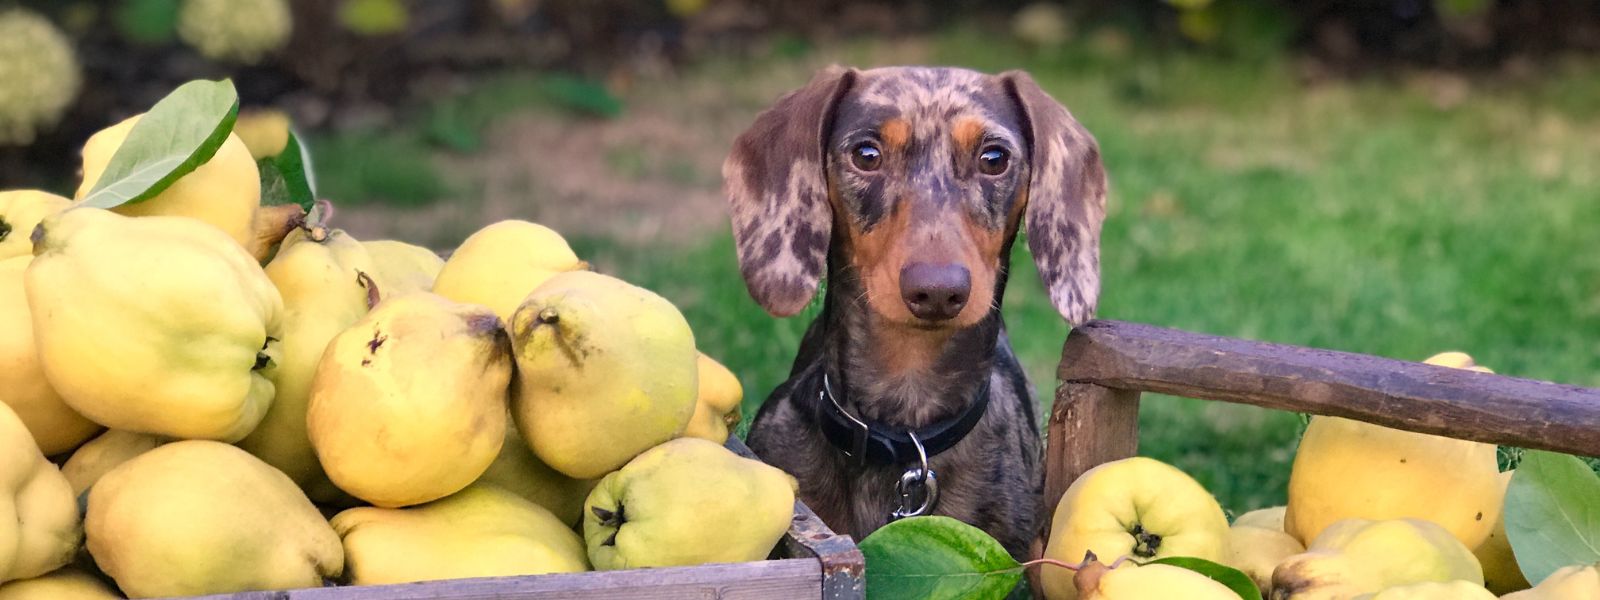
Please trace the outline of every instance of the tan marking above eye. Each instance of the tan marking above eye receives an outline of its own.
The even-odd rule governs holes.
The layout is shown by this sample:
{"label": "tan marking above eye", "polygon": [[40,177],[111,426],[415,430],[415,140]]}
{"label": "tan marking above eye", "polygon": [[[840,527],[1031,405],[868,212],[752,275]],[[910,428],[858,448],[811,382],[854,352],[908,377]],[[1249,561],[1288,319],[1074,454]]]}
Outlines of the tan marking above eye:
{"label": "tan marking above eye", "polygon": [[962,155],[970,155],[975,153],[978,145],[982,140],[986,129],[984,121],[975,117],[960,117],[955,122],[951,132],[952,139]]}
{"label": "tan marking above eye", "polygon": [[886,148],[892,152],[898,152],[905,148],[910,139],[911,129],[910,125],[904,118],[894,118],[886,121],[880,126],[878,132]]}

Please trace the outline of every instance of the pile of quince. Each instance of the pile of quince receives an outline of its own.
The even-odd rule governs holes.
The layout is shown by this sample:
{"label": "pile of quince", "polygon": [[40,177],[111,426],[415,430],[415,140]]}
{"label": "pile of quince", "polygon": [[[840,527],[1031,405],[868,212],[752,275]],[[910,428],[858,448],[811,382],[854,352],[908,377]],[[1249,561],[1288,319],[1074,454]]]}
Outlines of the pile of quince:
{"label": "pile of quince", "polygon": [[[1505,493],[1512,472],[1499,473],[1495,445],[1403,431],[1341,418],[1312,416],[1294,458],[1286,505],[1244,513],[1230,524],[1218,502],[1198,482],[1174,467],[1149,458],[1135,457],[1100,465],[1075,480],[1056,507],[1045,556],[1058,564],[1077,565],[1076,571],[1046,566],[1040,575],[1046,596],[1054,600],[1175,598],[1232,600],[1238,593],[1197,571],[1152,562],[1173,557],[1199,558],[1239,570],[1270,600],[1464,600],[1501,598],[1505,600],[1600,600],[1600,565],[1576,565],[1560,570],[1531,588],[1514,560],[1501,517]],[[1431,364],[1488,372],[1463,353],[1449,351],[1426,360]]]}
{"label": "pile of quince", "polygon": [[147,200],[104,210],[83,203],[138,117],[95,134],[83,149],[83,182],[76,201],[33,190],[0,194],[0,598],[153,597],[761,560],[767,557],[792,522],[795,480],[777,469],[737,455],[722,445],[739,419],[740,383],[729,371],[697,350],[689,324],[671,303],[650,291],[590,270],[556,231],[525,221],[501,221],[474,233],[444,260],[428,249],[396,241],[356,239],[328,223],[332,207],[263,206],[257,159],[285,143],[240,124],[208,160]]}

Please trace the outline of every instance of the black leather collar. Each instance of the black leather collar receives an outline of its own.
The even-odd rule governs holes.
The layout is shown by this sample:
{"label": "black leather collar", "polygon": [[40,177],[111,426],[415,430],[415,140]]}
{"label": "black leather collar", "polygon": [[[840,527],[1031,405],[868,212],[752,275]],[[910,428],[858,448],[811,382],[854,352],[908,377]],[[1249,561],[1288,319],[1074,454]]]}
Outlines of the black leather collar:
{"label": "black leather collar", "polygon": [[928,459],[952,447],[973,430],[983,415],[989,402],[989,374],[987,370],[975,397],[962,412],[948,419],[917,429],[890,426],[857,418],[845,411],[835,395],[825,370],[820,378],[819,397],[820,429],[829,442],[848,456],[856,458],[862,462],[881,465],[902,465]]}

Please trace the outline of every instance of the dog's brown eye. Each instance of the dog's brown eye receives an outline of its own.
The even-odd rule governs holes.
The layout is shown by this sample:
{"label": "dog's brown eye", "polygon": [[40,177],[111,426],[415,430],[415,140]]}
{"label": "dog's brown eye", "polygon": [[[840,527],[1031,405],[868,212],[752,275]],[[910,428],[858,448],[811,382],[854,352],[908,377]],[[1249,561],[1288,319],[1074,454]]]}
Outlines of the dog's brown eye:
{"label": "dog's brown eye", "polygon": [[853,165],[857,168],[864,171],[871,171],[875,170],[880,166],[881,160],[881,150],[871,143],[863,143],[856,146],[851,153],[851,160]]}
{"label": "dog's brown eye", "polygon": [[998,175],[1002,173],[1007,169],[1009,162],[1009,153],[1004,149],[997,147],[991,147],[984,150],[979,156],[979,168],[981,172],[987,175]]}

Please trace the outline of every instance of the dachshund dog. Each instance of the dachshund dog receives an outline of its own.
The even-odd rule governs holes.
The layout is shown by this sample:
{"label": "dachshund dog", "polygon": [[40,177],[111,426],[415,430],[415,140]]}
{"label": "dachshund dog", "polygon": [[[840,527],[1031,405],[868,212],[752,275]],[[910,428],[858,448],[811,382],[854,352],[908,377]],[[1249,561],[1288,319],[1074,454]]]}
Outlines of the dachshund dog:
{"label": "dachshund dog", "polygon": [[753,423],[747,442],[759,457],[798,478],[801,498],[834,530],[860,538],[898,517],[927,514],[950,516],[980,528],[1022,559],[1036,533],[1042,482],[1041,447],[1032,390],[1008,342],[1000,311],[1013,242],[1025,219],[1029,246],[1054,307],[1069,324],[1080,324],[1093,317],[1099,290],[1099,239],[1107,186],[1096,141],[1068,112],[1022,71],[991,75],[955,68],[898,67],[863,70],[833,67],[777,101],[738,138],[722,169],[741,271],[752,297],[774,316],[793,316],[810,303],[827,268],[823,307],[803,337],[789,379],[772,392]]}

